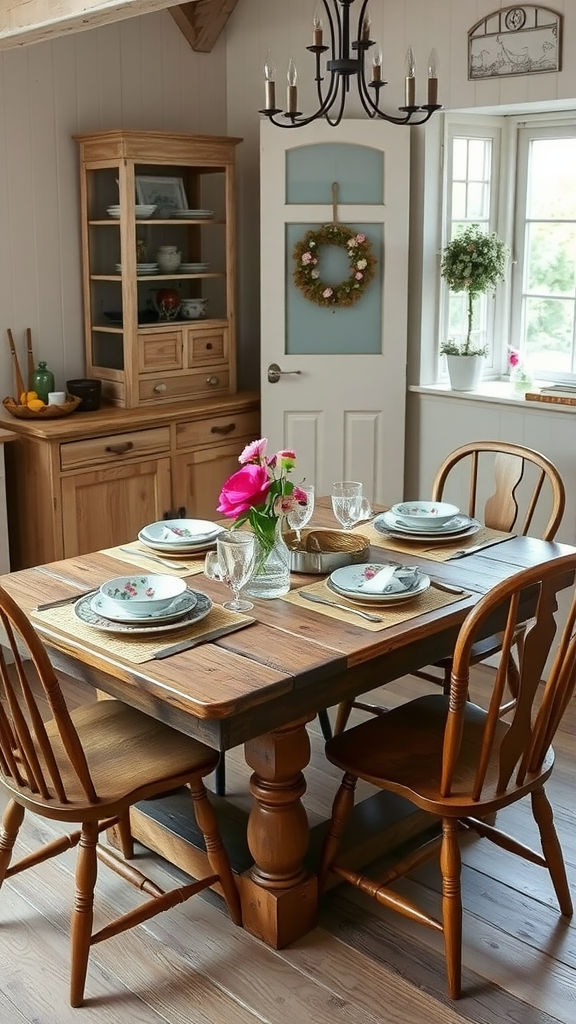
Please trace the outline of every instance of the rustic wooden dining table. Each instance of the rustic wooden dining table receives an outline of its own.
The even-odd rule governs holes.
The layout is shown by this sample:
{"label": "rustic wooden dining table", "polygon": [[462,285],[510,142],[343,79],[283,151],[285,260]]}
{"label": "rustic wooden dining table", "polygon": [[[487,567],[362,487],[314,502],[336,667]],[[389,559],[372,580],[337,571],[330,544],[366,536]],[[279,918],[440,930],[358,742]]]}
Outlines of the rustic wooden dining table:
{"label": "rustic wooden dining table", "polygon": [[[383,623],[370,623],[349,612],[307,602],[297,592],[302,589],[333,598],[322,577],[293,574],[290,594],[281,599],[254,601],[253,622],[241,629],[168,657],[158,657],[147,646],[122,640],[74,619],[74,600],[109,578],[139,569],[159,571],[138,542],[0,576],[0,583],[29,615],[48,646],[55,666],[98,690],[99,694],[118,698],[221,751],[243,744],[247,764],[251,767],[252,809],[247,817],[224,798],[215,797],[223,834],[239,883],[245,928],[272,946],[280,949],[316,926],[318,900],[315,865],[324,825],[311,830],[302,802],[311,747],[306,727],[319,711],[366,692],[449,655],[465,615],[492,586],[526,566],[549,562],[573,549],[565,545],[481,530],[478,534],[449,544],[386,538],[369,523],[356,528],[370,540],[370,561],[418,565],[433,580],[431,588],[410,602],[381,609]],[[137,806],[133,823],[135,838],[193,876],[201,867],[204,856],[185,791]],[[349,863],[370,860],[423,828],[410,806],[396,798],[384,808],[389,826],[374,828],[376,806],[385,797],[379,793],[356,805]],[[181,560],[180,576],[190,574],[189,585],[209,596],[215,604],[204,623],[220,625],[225,586],[202,575],[202,557]],[[328,499],[318,501],[312,525],[334,528],[335,524]],[[551,629],[557,593],[572,581],[560,574],[548,598]],[[182,633],[161,635],[163,645],[179,642]],[[483,542],[484,548],[454,558],[455,553]],[[59,600],[61,608],[35,610]],[[439,590],[442,582],[456,590]],[[532,595],[525,596],[527,615]]]}

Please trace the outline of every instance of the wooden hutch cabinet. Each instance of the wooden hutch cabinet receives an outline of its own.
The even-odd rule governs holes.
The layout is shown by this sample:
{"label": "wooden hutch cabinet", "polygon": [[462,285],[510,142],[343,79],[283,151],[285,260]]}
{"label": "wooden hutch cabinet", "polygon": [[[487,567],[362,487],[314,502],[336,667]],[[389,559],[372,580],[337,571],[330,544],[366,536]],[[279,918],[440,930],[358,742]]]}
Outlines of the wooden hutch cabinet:
{"label": "wooden hutch cabinet", "polygon": [[166,517],[215,518],[220,488],[229,475],[239,468],[238,457],[245,445],[260,436],[258,394],[248,392],[149,410],[110,407],[51,420],[15,419],[2,415],[2,425],[10,428],[16,438],[5,446],[7,507],[12,571],[135,540],[142,526]]}
{"label": "wooden hutch cabinet", "polygon": [[[157,406],[236,391],[235,284],[236,271],[235,220],[235,148],[242,139],[161,132],[115,130],[75,136],[79,146],[86,368],[87,376],[102,379],[104,398],[115,405],[130,408]],[[166,290],[176,292],[181,299],[206,299],[206,318],[187,320],[159,299]],[[154,266],[160,247],[173,246],[181,255],[182,266],[168,273]],[[151,214],[139,217],[144,202],[157,206]]]}

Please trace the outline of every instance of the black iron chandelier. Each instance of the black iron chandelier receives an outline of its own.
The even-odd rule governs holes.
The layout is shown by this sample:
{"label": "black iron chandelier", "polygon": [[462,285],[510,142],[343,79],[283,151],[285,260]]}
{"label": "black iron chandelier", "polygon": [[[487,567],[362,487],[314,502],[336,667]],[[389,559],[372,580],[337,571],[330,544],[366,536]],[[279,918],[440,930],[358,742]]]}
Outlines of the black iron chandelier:
{"label": "black iron chandelier", "polygon": [[[285,112],[276,106],[275,69],[269,55],[264,66],[266,108],[258,111],[279,127],[292,128],[306,125],[322,117],[333,127],[341,123],[351,83],[355,79],[362,106],[370,118],[382,119],[398,125],[417,125],[425,123],[441,106],[437,101],[438,93],[437,62],[436,51],[431,51],[428,67],[427,103],[416,105],[415,62],[411,46],[406,54],[405,105],[398,108],[399,115],[389,114],[380,108],[380,91],[388,83],[382,79],[382,54],[378,47],[373,53],[370,71],[366,68],[368,51],[377,44],[370,37],[371,22],[367,9],[369,0],[361,0],[355,38],[350,35],[350,9],[355,0],[319,0],[319,6],[313,19],[312,30],[313,45],[306,47],[315,57],[318,109],[308,117],[297,110],[297,68],[291,58],[288,69],[287,104]],[[329,45],[324,45],[324,21],[318,10],[322,10],[325,15]],[[323,68],[322,63],[325,54],[329,54]]]}

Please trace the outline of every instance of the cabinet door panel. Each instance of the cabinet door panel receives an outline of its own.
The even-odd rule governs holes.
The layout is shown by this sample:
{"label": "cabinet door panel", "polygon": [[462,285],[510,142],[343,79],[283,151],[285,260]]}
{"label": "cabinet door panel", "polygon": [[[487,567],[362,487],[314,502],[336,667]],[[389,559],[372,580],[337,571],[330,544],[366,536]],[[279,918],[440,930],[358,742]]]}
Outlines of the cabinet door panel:
{"label": "cabinet door panel", "polygon": [[79,474],[62,480],[62,509],[64,533],[64,557],[70,557],[134,540],[142,526],[160,519],[170,510],[170,458],[164,458]]}
{"label": "cabinet door panel", "polygon": [[219,495],[223,484],[227,478],[239,468],[238,460],[239,450],[237,444],[230,444],[217,449],[183,454],[174,459],[174,508],[185,508],[188,516],[206,519],[222,518],[216,511]]}

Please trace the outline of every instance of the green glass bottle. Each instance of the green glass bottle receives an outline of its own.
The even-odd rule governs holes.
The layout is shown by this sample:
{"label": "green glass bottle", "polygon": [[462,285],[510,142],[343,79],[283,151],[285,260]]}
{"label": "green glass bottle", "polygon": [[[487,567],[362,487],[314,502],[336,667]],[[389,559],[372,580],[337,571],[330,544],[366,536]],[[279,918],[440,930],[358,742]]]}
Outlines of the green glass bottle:
{"label": "green glass bottle", "polygon": [[39,361],[38,366],[32,374],[31,381],[31,390],[35,391],[39,398],[46,404],[48,403],[48,396],[49,392],[53,392],[55,387],[54,375],[47,367],[46,361]]}

